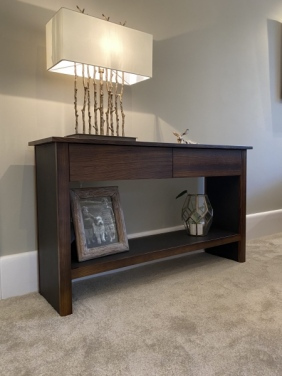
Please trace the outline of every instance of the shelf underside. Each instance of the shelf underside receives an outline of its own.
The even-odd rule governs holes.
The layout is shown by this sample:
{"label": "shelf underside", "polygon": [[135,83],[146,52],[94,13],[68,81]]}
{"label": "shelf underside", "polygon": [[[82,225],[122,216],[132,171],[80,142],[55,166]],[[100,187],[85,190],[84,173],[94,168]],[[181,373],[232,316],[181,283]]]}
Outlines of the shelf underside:
{"label": "shelf underside", "polygon": [[229,231],[215,229],[211,229],[208,235],[204,237],[197,237],[189,236],[185,230],[132,239],[129,240],[129,251],[102,257],[82,262],[73,261],[71,274],[73,279],[79,278],[103,272],[128,266],[142,263],[189,252],[237,242],[241,239],[240,235]]}

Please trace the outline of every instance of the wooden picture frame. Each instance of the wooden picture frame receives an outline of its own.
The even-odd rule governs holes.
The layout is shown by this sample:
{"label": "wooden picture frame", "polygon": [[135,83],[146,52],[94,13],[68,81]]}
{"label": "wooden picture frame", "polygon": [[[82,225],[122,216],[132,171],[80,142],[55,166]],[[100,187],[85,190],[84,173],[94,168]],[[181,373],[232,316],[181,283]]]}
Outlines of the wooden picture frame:
{"label": "wooden picture frame", "polygon": [[118,187],[98,187],[96,188],[82,188],[70,190],[72,214],[77,250],[78,260],[83,261],[107,255],[125,251],[129,249],[124,219],[119,196]]}

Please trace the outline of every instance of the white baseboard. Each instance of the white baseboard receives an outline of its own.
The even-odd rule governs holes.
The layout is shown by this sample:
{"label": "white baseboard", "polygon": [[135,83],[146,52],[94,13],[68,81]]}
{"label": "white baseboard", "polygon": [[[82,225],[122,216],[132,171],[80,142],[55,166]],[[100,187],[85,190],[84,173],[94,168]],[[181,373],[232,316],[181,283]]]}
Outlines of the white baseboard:
{"label": "white baseboard", "polygon": [[[38,274],[37,251],[22,253],[9,256],[0,257],[0,299],[3,299],[15,296],[23,295],[29,293],[38,291]],[[282,232],[282,210],[276,210],[274,211],[247,215],[247,240]],[[165,232],[178,230],[183,228],[181,225],[176,227],[128,235],[129,238],[133,238],[139,236],[147,236]]]}
{"label": "white baseboard", "polygon": [[23,295],[29,293],[38,291],[38,274],[37,251],[27,252],[8,256],[4,256],[0,258],[0,278],[1,298],[3,299],[15,296]]}
{"label": "white baseboard", "polygon": [[271,235],[277,233],[282,232],[282,209],[277,210],[259,213],[247,215],[246,222],[246,228],[247,240],[259,238],[265,236]]}
{"label": "white baseboard", "polygon": [[181,226],[178,226],[167,228],[160,229],[143,232],[131,234],[128,235],[128,239],[130,239],[134,238],[147,236],[154,235],[158,234],[171,232],[181,230],[184,228],[183,225],[179,225]]}

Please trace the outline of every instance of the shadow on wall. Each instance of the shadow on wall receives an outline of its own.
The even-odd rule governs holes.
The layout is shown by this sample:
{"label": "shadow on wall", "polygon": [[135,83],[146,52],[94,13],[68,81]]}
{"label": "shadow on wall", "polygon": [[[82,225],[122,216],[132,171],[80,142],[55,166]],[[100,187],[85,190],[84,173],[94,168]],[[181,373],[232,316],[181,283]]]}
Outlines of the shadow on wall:
{"label": "shadow on wall", "polygon": [[36,241],[35,206],[35,201],[34,166],[24,165],[11,165],[0,180],[0,205],[1,209],[0,214],[0,257],[10,254],[21,252],[26,252],[37,249]]}
{"label": "shadow on wall", "polygon": [[282,128],[281,124],[282,112],[282,50],[282,25],[280,22],[273,20],[268,20],[267,23],[268,36],[269,56],[269,71],[270,89],[271,105],[272,125],[273,134],[282,136]]}
{"label": "shadow on wall", "polygon": [[[230,129],[230,144],[242,143],[240,134],[232,128],[233,124],[239,124],[242,120],[240,114],[241,106],[247,108],[247,104],[242,99],[239,105],[230,100],[230,89],[233,88],[232,96],[237,98],[244,93],[245,87],[242,78],[242,64],[234,68],[234,54],[236,54],[225,39],[220,25],[208,25],[207,28],[196,30],[168,39],[160,41],[154,41],[153,60],[153,79],[132,87],[133,111],[137,113],[147,113],[154,114],[173,129],[184,131],[186,127],[190,129],[189,138],[202,143],[229,143],[226,139],[226,123]],[[158,124],[153,119],[156,129]]]}
{"label": "shadow on wall", "polygon": [[71,99],[73,82],[71,77],[62,75],[58,81],[58,74],[51,74],[46,71],[45,36],[45,25],[54,14],[53,11],[13,0],[1,0],[0,5],[0,12],[1,38],[0,42],[1,50],[6,52],[1,54],[0,87],[0,92],[7,95],[40,99],[45,99],[60,102],[67,102],[66,93],[70,93]]}
{"label": "shadow on wall", "polygon": [[[272,126],[271,132],[278,136],[282,135],[281,119],[282,115],[282,42],[281,23],[269,19],[267,23],[268,43],[268,56],[260,56],[264,44],[260,44],[260,36],[257,24],[251,28],[247,27],[240,29],[238,25],[227,26],[222,21],[202,29],[196,30],[168,39],[154,42],[153,71],[153,78],[147,82],[142,83],[133,87],[133,111],[137,113],[147,113],[154,114],[166,124],[181,131],[190,128],[190,138],[202,143],[231,144],[246,144],[246,136],[250,138],[251,126],[251,121],[262,121],[265,127]],[[273,122],[264,119],[268,116],[269,105]],[[264,63],[269,63],[269,74],[266,75]],[[249,38],[243,37],[247,31]],[[152,119],[157,130],[157,123]]]}
{"label": "shadow on wall", "polygon": [[180,199],[176,201],[176,196],[182,191],[186,189],[191,193],[197,192],[203,187],[199,186],[198,178],[180,178],[178,179],[151,179],[123,181],[113,181],[77,183],[72,183],[72,188],[76,188],[94,186],[118,186],[121,200],[121,204],[125,220],[127,234],[131,235],[136,233],[162,229],[182,225],[181,216],[181,209],[184,201]]}
{"label": "shadow on wall", "polygon": [[[54,102],[72,104],[74,93],[74,80],[72,76],[48,72],[46,69],[46,56],[45,25],[53,16],[55,11],[12,0],[0,0],[0,23],[1,37],[0,44],[1,50],[6,52],[1,54],[0,68],[0,92],[7,95],[31,98],[39,100],[46,100]],[[78,90],[78,100],[80,106],[83,99],[82,90]],[[124,94],[124,102],[126,107],[128,92],[128,87],[126,87]]]}

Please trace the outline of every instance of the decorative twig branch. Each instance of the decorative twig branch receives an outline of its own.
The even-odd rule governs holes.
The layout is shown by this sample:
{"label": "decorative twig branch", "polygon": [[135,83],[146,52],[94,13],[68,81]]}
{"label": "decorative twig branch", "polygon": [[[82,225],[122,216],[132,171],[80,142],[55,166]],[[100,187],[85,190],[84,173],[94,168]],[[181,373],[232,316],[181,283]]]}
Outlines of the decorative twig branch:
{"label": "decorative twig branch", "polygon": [[111,70],[110,88],[110,121],[110,127],[111,135],[114,136],[114,120],[113,116],[115,109],[114,111],[113,94],[113,71]]}
{"label": "decorative twig branch", "polygon": [[116,136],[119,136],[119,122],[118,105],[118,96],[119,98],[118,91],[118,73],[116,70],[116,76],[115,93],[115,109],[114,109],[116,117]]}
{"label": "decorative twig branch", "polygon": [[98,99],[97,101],[98,93],[97,89],[96,74],[96,67],[94,67],[93,83],[94,95],[94,126],[95,134],[99,134],[98,123]]}
{"label": "decorative twig branch", "polygon": [[76,6],[77,9],[82,13],[84,13],[85,9],[84,7],[84,9],[80,9],[79,6]]}
{"label": "decorative twig branch", "polygon": [[100,135],[104,135],[104,107],[103,98],[104,100],[103,76],[104,71],[103,68],[99,68],[100,78],[100,114]]}
{"label": "decorative twig branch", "polygon": [[82,118],[83,130],[83,134],[85,134],[85,114],[87,98],[87,86],[85,78],[84,65],[83,63],[82,65],[82,69],[83,85],[84,91],[83,106],[81,111],[82,113]]}
{"label": "decorative twig branch", "polygon": [[110,107],[111,107],[110,100],[111,102],[110,93],[110,84],[108,78],[108,69],[106,69],[106,82],[108,97],[108,105],[106,113],[106,135],[109,135],[109,130],[110,128],[109,123]]}
{"label": "decorative twig branch", "polygon": [[122,135],[124,138],[125,134],[125,116],[123,108],[123,98],[124,82],[124,72],[122,72],[122,77],[121,92],[119,96],[120,100],[120,105],[122,120]]}
{"label": "decorative twig branch", "polygon": [[77,70],[76,63],[74,63],[74,77],[75,75],[74,84],[74,100],[75,118],[75,132],[77,135],[78,131],[78,118],[79,118],[77,106],[77,90],[78,92],[77,85]]}
{"label": "decorative twig branch", "polygon": [[[106,119],[107,129],[106,134],[109,135],[114,135],[114,127],[113,114],[114,110],[113,101],[113,72],[111,69],[107,69],[106,72],[106,82],[108,98],[108,107],[106,113]],[[110,77],[108,77],[108,74],[110,74]]]}
{"label": "decorative twig branch", "polygon": [[88,114],[88,124],[89,134],[93,133],[91,131],[91,107],[90,90],[90,76],[89,65],[87,65],[87,96]]}
{"label": "decorative twig branch", "polygon": [[110,17],[106,17],[103,13],[102,16],[104,19],[104,20],[109,21],[110,19]]}

